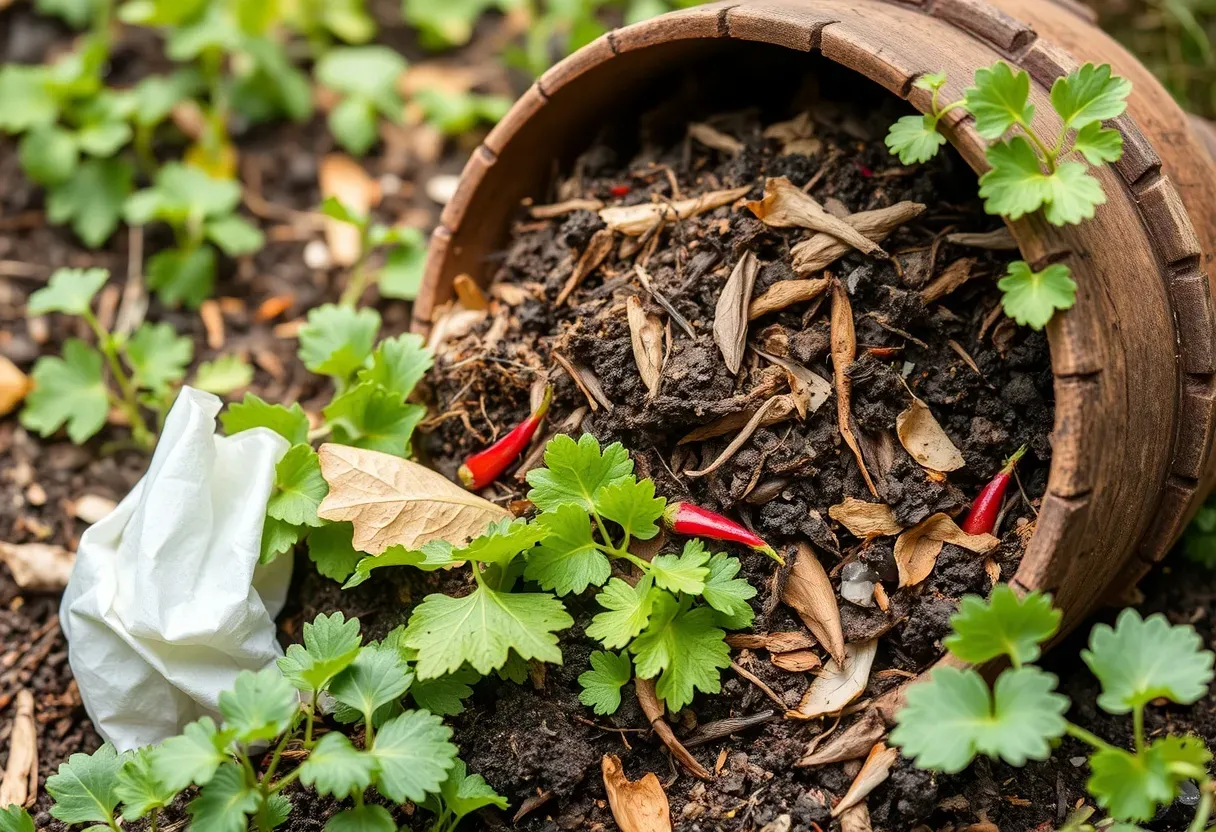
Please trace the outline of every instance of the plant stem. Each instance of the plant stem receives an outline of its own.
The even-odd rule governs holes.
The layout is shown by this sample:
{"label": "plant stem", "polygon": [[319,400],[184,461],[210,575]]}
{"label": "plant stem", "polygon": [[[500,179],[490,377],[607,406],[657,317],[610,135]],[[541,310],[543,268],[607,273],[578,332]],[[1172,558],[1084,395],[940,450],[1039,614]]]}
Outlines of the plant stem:
{"label": "plant stem", "polygon": [[291,772],[281,778],[269,788],[269,794],[275,794],[279,792],[288,785],[295,781],[299,776],[300,768],[298,767]]}
{"label": "plant stem", "polygon": [[1188,832],[1203,832],[1207,827],[1213,807],[1213,784],[1206,780],[1200,784],[1201,798],[1196,810],[1196,814],[1188,828]]}
{"label": "plant stem", "polygon": [[1024,132],[1039,151],[1042,160],[1046,165],[1048,173],[1054,173],[1056,166],[1056,156],[1046,145],[1030,125],[1024,123],[1019,121],[1018,123],[1022,128]]}
{"label": "plant stem", "polygon": [[319,690],[314,690],[312,696],[311,704],[306,717],[306,727],[304,741],[305,747],[311,749],[313,740],[314,722],[316,709],[318,704]]}
{"label": "plant stem", "polygon": [[326,424],[317,428],[310,430],[308,434],[308,438],[310,442],[328,436],[332,431],[332,425]]}
{"label": "plant stem", "polygon": [[1136,753],[1139,754],[1143,753],[1145,743],[1144,730],[1144,710],[1143,706],[1138,706],[1133,713],[1133,722]]}
{"label": "plant stem", "polygon": [[1066,734],[1085,743],[1098,750],[1103,750],[1112,749],[1111,745],[1094,734],[1066,720]]}
{"label": "plant stem", "polygon": [[340,305],[355,309],[367,286],[367,272],[364,265],[364,258],[361,257],[358,263],[353,267],[350,278],[340,298]]}
{"label": "plant stem", "polygon": [[121,398],[111,396],[115,403],[127,416],[132,432],[132,438],[145,450],[151,449],[155,443],[155,437],[148,427],[140,409],[134,385],[124,369],[112,336],[100,323],[92,311],[86,309],[82,316],[96,336],[99,349],[105,357],[112,376],[121,393]]}

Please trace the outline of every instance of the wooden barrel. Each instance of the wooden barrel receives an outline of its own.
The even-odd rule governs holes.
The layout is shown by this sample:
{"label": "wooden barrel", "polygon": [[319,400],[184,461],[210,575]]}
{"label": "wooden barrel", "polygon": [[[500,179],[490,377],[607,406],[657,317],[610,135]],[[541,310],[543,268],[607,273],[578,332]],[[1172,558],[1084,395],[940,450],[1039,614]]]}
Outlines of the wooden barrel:
{"label": "wooden barrel", "polygon": [[[490,276],[489,256],[502,247],[523,198],[545,199],[559,160],[568,160],[641,82],[654,82],[747,41],[821,55],[877,83],[924,111],[930,94],[912,85],[920,74],[945,70],[949,77],[942,100],[958,98],[976,70],[1001,59],[1026,70],[1032,79],[1031,98],[1043,123],[1059,127],[1048,96],[1052,81],[1084,62],[1107,63],[1135,84],[1127,113],[1110,124],[1123,135],[1125,152],[1118,164],[1095,172],[1109,198],[1093,220],[1059,229],[1035,215],[1009,224],[1025,259],[1034,265],[1067,262],[1078,284],[1077,304],[1048,325],[1056,403],[1051,470],[1037,528],[1014,582],[1019,588],[1051,590],[1065,613],[1064,630],[1076,625],[1103,600],[1117,598],[1163,557],[1216,479],[1212,450],[1216,411],[1216,361],[1211,278],[1216,240],[1216,136],[1192,122],[1141,64],[1096,27],[1093,16],[1073,0],[950,0],[730,0],[682,11],[610,32],[548,71],[531,87],[473,155],[432,239],[423,287],[415,306],[416,324],[425,328],[435,307],[451,297],[453,279],[463,272],[484,283]],[[947,137],[977,172],[985,170],[984,141],[973,130],[972,117],[956,109],[947,118]]]}

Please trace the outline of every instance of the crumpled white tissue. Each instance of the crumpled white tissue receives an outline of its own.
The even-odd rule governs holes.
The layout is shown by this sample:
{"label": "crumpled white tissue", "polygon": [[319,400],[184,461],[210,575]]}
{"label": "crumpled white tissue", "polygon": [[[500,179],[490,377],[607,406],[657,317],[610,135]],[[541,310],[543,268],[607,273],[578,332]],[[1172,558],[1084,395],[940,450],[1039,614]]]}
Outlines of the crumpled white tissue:
{"label": "crumpled white tissue", "polygon": [[218,715],[218,698],[243,670],[261,671],[283,654],[276,639],[274,618],[284,605],[293,559],[281,556],[268,566],[258,566],[262,528],[277,463],[290,445],[282,436],[261,427],[226,437],[216,436],[216,417],[222,402],[213,395],[184,386],[169,413],[147,473],[111,514],[86,530],[79,543],[76,563],[61,603],[60,622],[69,644],[69,661],[87,711],[100,735],[122,751],[161,741],[203,715]]}

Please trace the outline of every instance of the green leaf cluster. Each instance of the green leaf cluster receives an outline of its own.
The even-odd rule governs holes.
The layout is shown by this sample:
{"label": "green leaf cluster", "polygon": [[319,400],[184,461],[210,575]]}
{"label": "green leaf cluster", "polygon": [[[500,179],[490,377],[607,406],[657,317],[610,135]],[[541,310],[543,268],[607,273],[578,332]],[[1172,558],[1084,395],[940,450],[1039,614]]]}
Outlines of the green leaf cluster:
{"label": "green leaf cluster", "polygon": [[[412,301],[417,295],[421,282],[426,253],[426,241],[420,229],[407,226],[389,226],[371,221],[370,217],[360,214],[333,197],[329,197],[322,203],[321,212],[331,218],[354,226],[360,233],[359,255],[351,270],[343,296],[345,305],[354,305],[359,301],[368,283],[375,282],[381,296]],[[383,255],[383,264],[372,270],[369,260],[376,254]]]}
{"label": "green leaf cluster", "polygon": [[380,44],[334,48],[321,57],[315,68],[315,76],[320,83],[340,96],[339,102],[328,114],[328,126],[340,145],[356,155],[364,155],[378,141],[378,119],[382,116],[394,122],[401,122],[404,111],[404,102],[398,90],[399,81],[406,68],[406,61],[396,52]]}

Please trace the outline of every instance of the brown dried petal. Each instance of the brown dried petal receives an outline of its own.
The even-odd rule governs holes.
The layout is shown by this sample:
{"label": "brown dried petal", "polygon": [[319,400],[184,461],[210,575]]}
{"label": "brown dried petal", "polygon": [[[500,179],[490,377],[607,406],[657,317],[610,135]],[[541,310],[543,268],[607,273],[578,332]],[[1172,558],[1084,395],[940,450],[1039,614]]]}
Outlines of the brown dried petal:
{"label": "brown dried petal", "polygon": [[909,407],[897,416],[896,425],[897,434],[905,450],[923,467],[934,471],[945,472],[957,470],[966,464],[962,454],[950,439],[925,402],[914,396]]}
{"label": "brown dried petal", "polygon": [[746,207],[759,219],[771,227],[800,227],[827,234],[848,245],[866,254],[886,256],[880,246],[845,221],[830,214],[812,197],[794,185],[785,177],[767,178],[765,185],[765,197],[761,200],[747,203]]}
{"label": "brown dried petal", "polygon": [[842,503],[830,507],[828,511],[830,517],[840,523],[857,538],[866,539],[879,536],[897,535],[904,529],[896,520],[893,510],[887,504],[870,502],[847,496]]}
{"label": "brown dried petal", "polygon": [[838,818],[842,832],[872,832],[872,827],[867,805],[863,802],[852,807],[846,811]]}
{"label": "brown dried petal", "polygon": [[812,650],[805,649],[773,654],[771,660],[776,667],[791,672],[807,672],[822,666],[822,660]]}
{"label": "brown dried petal", "polygon": [[614,818],[622,832],[672,832],[668,800],[656,775],[651,771],[637,781],[629,781],[625,775],[618,757],[610,754],[602,758],[602,777]]}
{"label": "brown dried petal", "polygon": [[[927,207],[922,204],[905,201],[886,208],[852,214],[843,221],[863,235],[876,242],[880,242],[896,229],[920,215]],[[794,271],[800,275],[812,274],[825,268],[849,251],[851,247],[829,234],[820,233],[794,246],[792,250]]]}
{"label": "brown dried petal", "polygon": [[954,544],[979,554],[987,553],[999,545],[999,540],[990,534],[969,535],[962,531],[946,513],[937,513],[899,535],[894,546],[894,555],[899,573],[899,587],[912,586],[924,580],[932,571],[944,543]]}
{"label": "brown dried petal", "polygon": [[927,305],[935,302],[951,293],[971,279],[977,261],[973,258],[962,258],[948,265],[939,276],[930,281],[921,291],[922,300]]}
{"label": "brown dried petal", "polygon": [[796,718],[809,719],[829,714],[839,713],[851,702],[863,693],[868,683],[870,671],[876,651],[877,638],[866,641],[847,645],[843,663],[838,663],[834,660],[827,663],[822,673],[812,681],[797,708],[791,715]]}
{"label": "brown dried petal", "polygon": [[743,254],[732,272],[719,297],[716,307],[713,329],[715,341],[721,350],[727,369],[736,376],[741,366],[746,346],[748,320],[747,311],[755,281],[759,271],[759,263],[754,254],[750,251]]}
{"label": "brown dried petal", "polygon": [[[833,393],[831,383],[803,365],[791,360],[757,350],[760,356],[786,371],[792,379],[792,388],[806,400],[806,412],[815,413]],[[800,413],[801,417],[805,419],[806,413]]]}
{"label": "brown dried petal", "polygon": [[765,649],[773,653],[789,652],[813,647],[816,641],[803,632],[779,632],[766,634],[731,634],[726,637],[727,645],[737,649]]}
{"label": "brown dried petal", "polygon": [[881,715],[875,710],[866,710],[861,717],[846,729],[829,740],[812,749],[808,745],[808,753],[795,764],[800,767],[808,767],[845,761],[859,758],[867,753],[886,732],[886,725]]}
{"label": "brown dried petal", "polygon": [[806,541],[797,544],[796,557],[782,592],[782,601],[795,610],[814,636],[838,663],[843,662],[846,652],[836,593],[826,572],[818,560],[812,547]]}
{"label": "brown dried petal", "polygon": [[651,397],[658,392],[663,362],[663,327],[656,317],[647,315],[638,297],[630,295],[626,303],[633,353],[640,375]]}
{"label": "brown dried petal", "polygon": [[711,192],[692,198],[660,203],[645,203],[629,206],[613,206],[600,210],[599,215],[611,230],[635,237],[641,236],[654,229],[655,225],[665,222],[686,219],[731,203],[748,193],[752,186],[746,185],[734,189]]}

